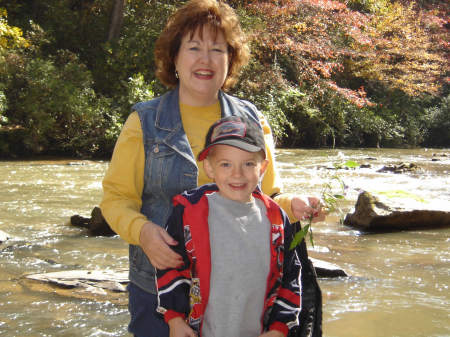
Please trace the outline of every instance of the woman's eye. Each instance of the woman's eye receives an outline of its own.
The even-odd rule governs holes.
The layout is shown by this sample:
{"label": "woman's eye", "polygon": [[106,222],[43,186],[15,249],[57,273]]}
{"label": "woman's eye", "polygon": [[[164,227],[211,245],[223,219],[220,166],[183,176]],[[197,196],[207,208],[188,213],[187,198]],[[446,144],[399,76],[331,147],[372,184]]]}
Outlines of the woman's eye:
{"label": "woman's eye", "polygon": [[220,166],[226,168],[230,167],[230,164],[228,163],[221,163]]}
{"label": "woman's eye", "polygon": [[256,163],[254,162],[248,162],[247,161],[246,166],[251,167],[257,166],[256,165]]}

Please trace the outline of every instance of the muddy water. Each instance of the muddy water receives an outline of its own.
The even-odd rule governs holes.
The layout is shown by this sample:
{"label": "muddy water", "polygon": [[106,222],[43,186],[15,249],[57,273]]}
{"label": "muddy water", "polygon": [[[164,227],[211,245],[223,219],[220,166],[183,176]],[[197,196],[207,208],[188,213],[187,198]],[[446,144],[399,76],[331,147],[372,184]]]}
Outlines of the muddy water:
{"label": "muddy water", "polygon": [[[101,199],[101,180],[107,168],[108,162],[58,160],[54,161],[0,162],[0,229],[13,237],[0,247],[0,336],[128,336],[126,329],[128,314],[126,306],[106,299],[96,300],[67,291],[62,293],[48,287],[24,282],[24,274],[77,269],[127,269],[127,245],[117,237],[101,238],[88,237],[83,230],[67,225],[71,215],[78,214],[88,217],[92,209]],[[340,224],[340,213],[332,213],[325,223],[314,225],[314,247],[310,246],[310,256],[339,264],[351,277],[331,280],[320,279],[324,300],[324,337],[433,336],[450,336],[450,291],[450,229],[422,230],[382,234],[364,234]],[[449,154],[449,150],[278,150],[278,160],[285,191],[319,195],[325,183],[337,181],[331,177],[337,174],[347,187],[345,200],[338,205],[344,214],[349,211],[361,189],[409,197],[401,201],[408,205],[420,204],[425,208],[450,210],[450,187],[449,182],[450,158],[434,154]],[[384,165],[399,162],[414,162],[421,168],[420,172],[403,174],[377,173],[377,169]],[[334,164],[343,163],[348,160],[371,164],[370,168],[351,170],[331,170]]]}

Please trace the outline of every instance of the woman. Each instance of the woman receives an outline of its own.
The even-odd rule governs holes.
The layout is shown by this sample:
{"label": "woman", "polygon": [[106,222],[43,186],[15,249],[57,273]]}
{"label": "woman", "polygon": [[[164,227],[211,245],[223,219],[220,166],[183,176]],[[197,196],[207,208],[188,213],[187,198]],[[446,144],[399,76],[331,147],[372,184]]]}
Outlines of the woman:
{"label": "woman", "polygon": [[163,95],[150,101],[136,104],[124,127],[116,144],[109,168],[103,181],[104,196],[101,205],[103,215],[114,231],[130,244],[130,265],[129,308],[131,315],[129,330],[136,336],[151,336],[164,337],[169,335],[167,326],[155,311],[157,304],[155,281],[155,268],[175,267],[182,263],[181,258],[168,247],[176,243],[163,228],[172,207],[171,199],[174,195],[210,181],[195,159],[202,146],[209,126],[222,116],[241,115],[260,121],[265,134],[268,158],[270,163],[262,182],[262,190],[273,197],[287,211],[291,218],[302,219],[314,213],[323,219],[318,198],[309,198],[307,203],[298,197],[280,194],[280,185],[274,166],[274,147],[270,128],[264,118],[251,103],[230,96],[222,92],[234,82],[240,69],[248,60],[248,51],[236,14],[227,4],[213,0],[191,0],[177,11],[169,20],[155,47],[155,55],[158,78],[172,90]]}

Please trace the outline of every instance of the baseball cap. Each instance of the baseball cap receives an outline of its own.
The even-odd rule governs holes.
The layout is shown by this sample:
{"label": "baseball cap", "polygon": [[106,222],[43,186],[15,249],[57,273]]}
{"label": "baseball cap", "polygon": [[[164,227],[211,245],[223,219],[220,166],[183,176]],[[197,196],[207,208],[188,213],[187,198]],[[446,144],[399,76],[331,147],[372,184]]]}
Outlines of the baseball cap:
{"label": "baseball cap", "polygon": [[205,146],[198,156],[198,160],[201,161],[206,158],[210,149],[215,145],[221,144],[233,146],[249,152],[258,152],[262,150],[266,156],[263,131],[259,124],[256,122],[247,118],[238,116],[228,116],[216,121],[209,129],[205,141]]}

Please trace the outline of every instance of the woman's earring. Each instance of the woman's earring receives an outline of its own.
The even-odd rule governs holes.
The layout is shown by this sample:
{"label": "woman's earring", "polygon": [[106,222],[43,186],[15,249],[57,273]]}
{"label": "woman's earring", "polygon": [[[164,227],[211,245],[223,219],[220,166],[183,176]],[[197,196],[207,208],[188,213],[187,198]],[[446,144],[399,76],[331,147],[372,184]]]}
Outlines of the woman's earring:
{"label": "woman's earring", "polygon": [[179,76],[177,70],[175,70],[175,76],[178,80],[179,78]]}

